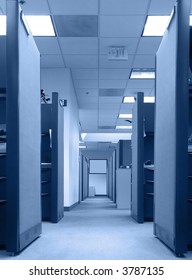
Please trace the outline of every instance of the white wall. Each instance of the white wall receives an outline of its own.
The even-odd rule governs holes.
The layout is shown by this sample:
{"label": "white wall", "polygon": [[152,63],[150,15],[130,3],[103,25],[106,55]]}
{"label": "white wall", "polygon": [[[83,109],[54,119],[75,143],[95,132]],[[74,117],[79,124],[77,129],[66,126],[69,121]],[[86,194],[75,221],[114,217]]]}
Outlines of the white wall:
{"label": "white wall", "polygon": [[79,114],[77,102],[71,77],[70,69],[60,68],[42,68],[41,71],[41,87],[47,95],[51,96],[52,92],[58,92],[61,97],[62,98],[67,100],[67,107],[64,107],[64,206],[69,207],[78,202],[79,198],[79,147]]}

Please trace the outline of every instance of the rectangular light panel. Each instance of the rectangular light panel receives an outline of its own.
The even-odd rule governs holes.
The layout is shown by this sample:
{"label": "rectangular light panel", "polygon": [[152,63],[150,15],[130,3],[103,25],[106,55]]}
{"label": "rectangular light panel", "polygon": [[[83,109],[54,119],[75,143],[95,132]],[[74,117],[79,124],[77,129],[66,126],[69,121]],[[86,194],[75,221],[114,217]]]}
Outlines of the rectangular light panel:
{"label": "rectangular light panel", "polygon": [[1,15],[0,18],[0,36],[5,36],[6,34],[6,16],[5,15]]}
{"label": "rectangular light panel", "polygon": [[170,18],[170,16],[148,16],[145,25],[144,30],[142,36],[163,36],[168,26]]}
{"label": "rectangular light panel", "polygon": [[131,72],[130,79],[155,79],[155,72],[153,71],[141,71],[143,70],[139,71],[138,70],[136,71],[134,70]]}
{"label": "rectangular light panel", "polygon": [[55,32],[53,27],[53,23],[52,22],[51,17],[46,15],[47,16],[25,16],[25,18],[28,24],[29,28],[30,29],[33,36],[55,36]]}
{"label": "rectangular light panel", "polygon": [[132,114],[121,114],[123,113],[119,114],[119,116],[117,117],[122,118],[132,118]]}
{"label": "rectangular light panel", "polygon": [[116,129],[132,129],[132,126],[116,126]]}
{"label": "rectangular light panel", "polygon": [[[56,36],[55,33],[52,21],[50,16],[24,16],[24,17],[33,36]],[[1,15],[0,18],[0,35],[6,35],[6,17],[5,15]]]}
{"label": "rectangular light panel", "polygon": [[135,98],[134,97],[126,96],[125,96],[123,100],[123,103],[134,103],[135,102]]}
{"label": "rectangular light panel", "polygon": [[144,103],[154,103],[155,101],[155,97],[153,96],[146,96],[148,97],[144,97]]}

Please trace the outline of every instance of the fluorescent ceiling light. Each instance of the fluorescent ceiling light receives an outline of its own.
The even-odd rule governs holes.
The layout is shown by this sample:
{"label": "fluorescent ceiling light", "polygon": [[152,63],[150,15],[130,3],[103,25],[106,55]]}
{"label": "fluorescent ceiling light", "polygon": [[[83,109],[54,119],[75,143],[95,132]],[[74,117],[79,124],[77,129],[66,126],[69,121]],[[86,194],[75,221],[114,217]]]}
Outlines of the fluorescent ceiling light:
{"label": "fluorescent ceiling light", "polygon": [[125,96],[123,100],[123,103],[134,103],[135,102],[135,98],[133,97],[131,97]]}
{"label": "fluorescent ceiling light", "polygon": [[116,126],[116,129],[132,129],[132,126]]}
{"label": "fluorescent ceiling light", "polygon": [[154,97],[150,96],[152,97],[147,96],[149,97],[144,97],[144,103],[154,103],[155,101],[155,97],[153,96]]}
{"label": "fluorescent ceiling light", "polygon": [[[35,16],[31,15],[33,16],[24,16],[24,17],[33,36],[55,36],[55,33],[52,21],[50,16],[46,15],[47,16]],[[2,15],[0,15],[0,35],[6,35],[6,16]]]}
{"label": "fluorescent ceiling light", "polygon": [[130,140],[131,138],[132,133],[130,132],[125,132],[121,133],[117,131],[114,132],[116,133],[87,133],[86,138],[86,142],[116,142],[116,143],[120,140]]}
{"label": "fluorescent ceiling light", "polygon": [[79,146],[79,149],[85,149],[87,147],[85,146]]}
{"label": "fluorescent ceiling light", "polygon": [[55,34],[51,17],[46,15],[47,16],[25,16],[25,18],[33,36],[55,36]]}
{"label": "fluorescent ceiling light", "polygon": [[81,133],[81,137],[84,142],[85,136],[86,138],[87,133]]}
{"label": "fluorescent ceiling light", "polygon": [[0,15],[0,34],[1,36],[5,36],[6,34],[6,16],[4,15]]}
{"label": "fluorescent ceiling light", "polygon": [[170,18],[170,16],[148,16],[145,25],[144,30],[142,36],[163,36],[168,26]]}
{"label": "fluorescent ceiling light", "polygon": [[192,25],[192,16],[190,16],[190,18],[189,23],[191,27]]}
{"label": "fluorescent ceiling light", "polygon": [[141,71],[137,70],[132,70],[130,77],[130,79],[154,79],[155,77],[155,72],[153,71],[139,70]]}
{"label": "fluorescent ceiling light", "polygon": [[123,113],[119,114],[119,116],[117,117],[122,118],[132,118],[132,114],[121,114]]}

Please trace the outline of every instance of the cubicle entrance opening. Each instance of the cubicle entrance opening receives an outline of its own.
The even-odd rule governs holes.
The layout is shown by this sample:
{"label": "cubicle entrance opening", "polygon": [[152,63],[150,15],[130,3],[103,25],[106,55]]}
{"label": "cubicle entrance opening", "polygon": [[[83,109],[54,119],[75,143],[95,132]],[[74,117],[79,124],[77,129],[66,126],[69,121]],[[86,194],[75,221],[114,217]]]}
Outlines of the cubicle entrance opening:
{"label": "cubicle entrance opening", "polygon": [[88,195],[89,197],[100,196],[107,196],[107,161],[105,160],[100,160],[96,159],[98,160],[90,160],[89,177],[89,188]]}

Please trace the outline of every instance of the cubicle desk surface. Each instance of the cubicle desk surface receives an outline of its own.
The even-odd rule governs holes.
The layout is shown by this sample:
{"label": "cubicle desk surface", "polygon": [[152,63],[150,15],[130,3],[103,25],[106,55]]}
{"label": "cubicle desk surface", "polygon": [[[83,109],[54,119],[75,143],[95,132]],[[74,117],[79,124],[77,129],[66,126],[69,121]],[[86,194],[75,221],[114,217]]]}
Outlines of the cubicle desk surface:
{"label": "cubicle desk surface", "polygon": [[154,165],[144,165],[144,185],[145,183],[144,194],[145,198],[144,199],[144,220],[147,221],[151,221],[153,220],[154,202]]}

